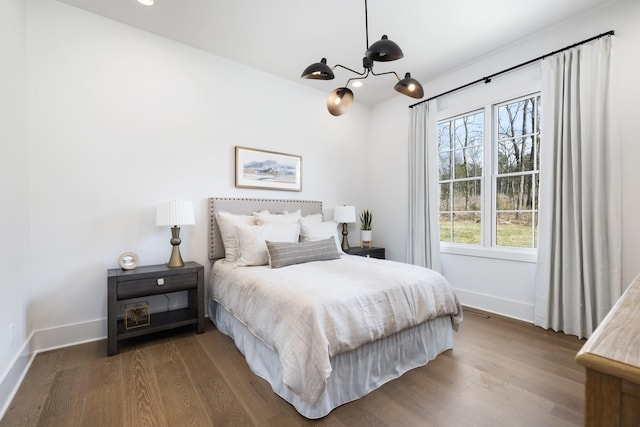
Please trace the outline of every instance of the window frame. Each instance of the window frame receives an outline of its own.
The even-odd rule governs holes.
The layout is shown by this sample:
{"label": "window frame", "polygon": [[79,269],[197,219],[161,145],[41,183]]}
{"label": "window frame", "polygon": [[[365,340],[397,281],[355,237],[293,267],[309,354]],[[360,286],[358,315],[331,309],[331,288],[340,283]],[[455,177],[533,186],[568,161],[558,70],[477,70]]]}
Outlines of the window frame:
{"label": "window frame", "polygon": [[[513,249],[537,250],[537,247],[522,248],[498,245],[497,220],[498,213],[497,204],[497,191],[498,187],[497,180],[504,177],[513,176],[530,175],[532,178],[534,192],[539,191],[539,184],[535,185],[536,182],[535,177],[539,177],[539,158],[535,157],[534,164],[538,164],[538,169],[519,173],[503,174],[499,173],[498,157],[499,151],[498,146],[499,138],[498,123],[499,117],[497,110],[503,106],[532,98],[535,100],[534,109],[534,116],[539,113],[540,105],[540,91],[534,93],[517,97],[493,104],[492,114],[492,127],[493,131],[491,135],[492,162],[491,177],[492,206],[491,219],[491,247],[502,248],[510,250]],[[534,222],[537,214],[539,216],[539,193],[534,199],[536,203],[535,209],[529,210],[520,210],[520,212],[527,212],[532,213]],[[541,132],[538,134],[534,128],[534,132],[526,135],[534,136],[539,135],[541,140]],[[532,225],[532,239],[536,240],[536,234]]]}
{"label": "window frame", "polygon": [[[494,130],[497,126],[497,118],[494,119],[494,106],[529,97],[540,96],[539,71],[529,68],[515,78],[505,78],[502,83],[481,86],[475,90],[472,88],[461,93],[450,95],[438,101],[438,112],[437,123],[483,110],[484,116],[483,171],[491,171],[488,176],[485,172],[481,178],[482,192],[481,201],[481,244],[469,244],[449,242],[440,242],[441,253],[475,257],[497,259],[531,263],[537,263],[537,248],[525,248],[498,246],[494,245],[494,231],[495,225],[491,222],[495,220],[496,210],[495,202],[496,180],[494,165],[497,160],[497,148],[493,150],[493,144],[498,142],[494,137]],[[438,193],[440,190],[440,181],[438,177]],[[482,208],[491,205],[491,209]],[[436,152],[438,142],[435,140]]]}
{"label": "window frame", "polygon": [[[466,212],[456,210],[453,198],[455,194],[454,188],[456,183],[475,181],[480,181],[481,197],[480,195],[481,203],[479,211],[465,211],[468,212],[479,212],[481,219],[481,225],[483,222],[483,218],[484,192],[485,185],[484,174],[466,178],[457,178],[455,168],[452,163],[450,166],[450,175],[449,179],[444,180],[447,184],[451,184],[450,191],[449,214],[455,214],[457,212]],[[485,119],[486,111],[482,107],[477,109],[443,119],[448,121],[453,125],[450,129],[450,138],[452,138],[452,144],[450,147],[450,161],[453,163],[456,157],[456,153],[459,149],[455,148],[455,124],[456,120],[482,112],[483,116],[483,124],[482,153],[483,159],[482,163],[483,171],[485,170],[485,158],[484,154],[486,150],[486,136]],[[466,245],[474,247],[478,245],[474,244],[469,244],[453,242],[441,242],[442,243],[453,243],[457,245]],[[439,178],[438,183],[438,187],[439,195],[443,183]],[[480,238],[482,243],[483,235],[483,231],[481,226],[481,234]],[[442,120],[438,120],[438,127],[439,125]],[[438,147],[438,155],[441,154]],[[453,224],[450,229],[453,230]],[[440,165],[438,163],[438,170]]]}

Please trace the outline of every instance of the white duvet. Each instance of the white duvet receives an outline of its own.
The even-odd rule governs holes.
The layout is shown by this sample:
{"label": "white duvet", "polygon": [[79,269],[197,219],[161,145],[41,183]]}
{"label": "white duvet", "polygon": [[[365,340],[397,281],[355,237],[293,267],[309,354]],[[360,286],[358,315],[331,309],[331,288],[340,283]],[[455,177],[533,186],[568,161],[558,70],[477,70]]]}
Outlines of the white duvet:
{"label": "white duvet", "polygon": [[462,318],[462,309],[450,285],[440,274],[428,269],[408,264],[349,255],[342,255],[341,259],[313,262],[274,269],[268,266],[238,267],[231,263],[219,261],[214,265],[211,280],[210,297],[223,306],[250,329],[263,342],[278,353],[285,384],[309,403],[314,403],[322,392],[331,370],[330,357],[439,316],[450,315],[455,328]]}

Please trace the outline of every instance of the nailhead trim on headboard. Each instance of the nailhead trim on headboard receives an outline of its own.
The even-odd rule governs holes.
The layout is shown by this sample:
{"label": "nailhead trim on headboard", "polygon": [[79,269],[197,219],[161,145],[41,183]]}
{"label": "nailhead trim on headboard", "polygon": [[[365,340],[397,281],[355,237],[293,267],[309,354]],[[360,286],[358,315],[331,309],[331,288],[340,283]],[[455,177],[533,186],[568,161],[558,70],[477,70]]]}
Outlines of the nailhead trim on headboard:
{"label": "nailhead trim on headboard", "polygon": [[280,213],[286,210],[292,212],[300,209],[303,216],[316,213],[323,213],[322,208],[322,202],[318,201],[275,199],[241,198],[219,198],[211,197],[209,201],[209,259],[213,261],[225,256],[220,234],[216,223],[215,213],[219,211],[225,211],[236,214],[242,214],[249,215],[260,210],[267,209],[274,213]]}

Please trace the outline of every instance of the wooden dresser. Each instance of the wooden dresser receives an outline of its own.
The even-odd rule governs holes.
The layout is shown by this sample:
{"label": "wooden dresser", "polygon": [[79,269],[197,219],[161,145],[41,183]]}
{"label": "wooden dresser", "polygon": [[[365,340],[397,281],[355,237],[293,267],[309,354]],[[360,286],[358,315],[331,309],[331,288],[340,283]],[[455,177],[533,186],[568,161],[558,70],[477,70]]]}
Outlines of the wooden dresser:
{"label": "wooden dresser", "polygon": [[576,356],[576,361],[586,368],[585,403],[585,426],[640,426],[640,274],[634,280],[582,348]]}

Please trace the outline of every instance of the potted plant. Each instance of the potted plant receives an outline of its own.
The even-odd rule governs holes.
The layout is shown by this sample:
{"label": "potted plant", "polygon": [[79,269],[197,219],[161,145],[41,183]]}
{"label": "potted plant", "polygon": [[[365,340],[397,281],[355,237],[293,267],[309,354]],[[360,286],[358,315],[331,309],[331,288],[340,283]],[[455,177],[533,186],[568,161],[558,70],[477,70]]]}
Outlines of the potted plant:
{"label": "potted plant", "polygon": [[372,220],[372,211],[366,209],[361,212],[360,217],[360,224],[361,222],[360,231],[360,243],[361,249],[364,245],[364,243],[368,243],[369,248],[372,246],[372,230],[371,226]]}

